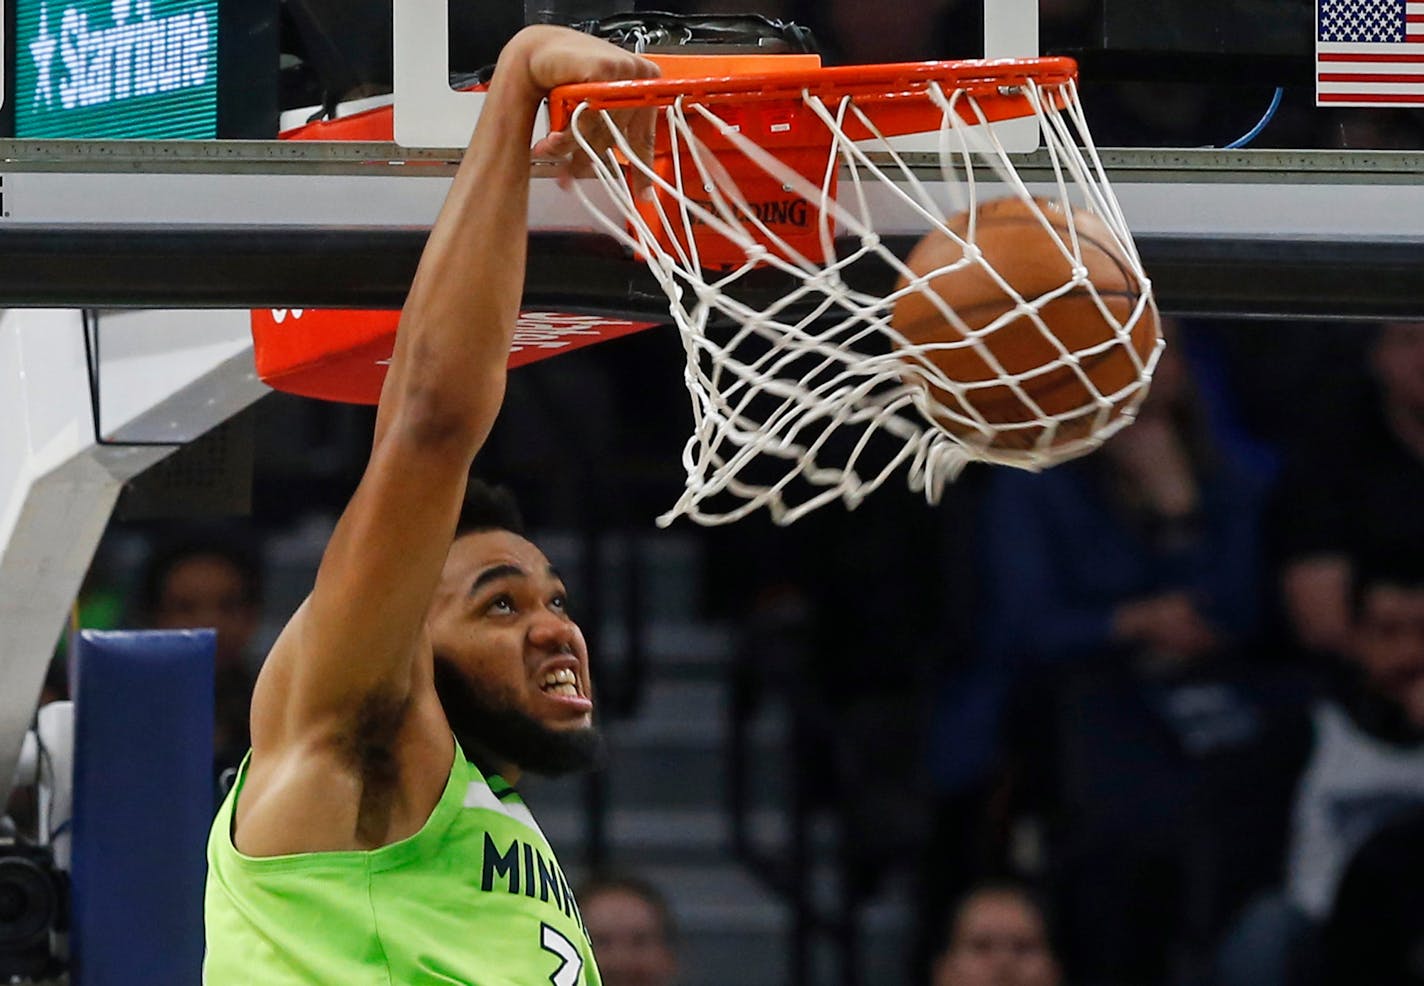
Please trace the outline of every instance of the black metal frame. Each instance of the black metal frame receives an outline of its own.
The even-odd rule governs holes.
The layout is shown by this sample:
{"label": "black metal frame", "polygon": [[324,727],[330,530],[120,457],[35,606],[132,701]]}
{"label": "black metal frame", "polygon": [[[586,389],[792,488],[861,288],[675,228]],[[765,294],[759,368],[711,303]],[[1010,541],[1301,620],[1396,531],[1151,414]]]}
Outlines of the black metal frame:
{"label": "black metal frame", "polygon": [[183,441],[115,440],[106,439],[102,419],[102,378],[100,314],[92,309],[84,309],[81,314],[92,425],[96,443],[101,446],[128,447],[158,447],[175,449],[183,445]]}
{"label": "black metal frame", "polygon": [[[775,627],[753,625],[733,664],[727,725],[726,766],[726,805],[734,857],[789,908],[792,920],[788,944],[790,986],[811,986],[819,981],[814,952],[817,942],[828,942],[837,955],[837,986],[861,986],[860,917],[865,898],[855,890],[844,799],[835,797],[832,818],[837,827],[838,855],[830,860],[839,883],[830,901],[817,896],[814,885],[817,855],[813,831],[818,811],[825,807],[825,792],[817,790],[813,772],[800,767],[832,757],[825,744],[827,711],[801,683],[800,674],[785,674],[786,669],[803,666],[807,627],[795,621]],[[785,844],[771,847],[759,845],[750,825],[755,807],[751,781],[759,768],[750,735],[759,708],[770,698],[783,700],[790,717],[786,759],[790,766],[789,782],[783,790],[787,828]]]}
{"label": "black metal frame", "polygon": [[[156,307],[181,308],[286,307],[400,308],[429,231],[417,228],[257,229],[250,227],[112,227],[96,226],[0,227],[0,307]],[[1424,294],[1410,289],[1424,282],[1424,252],[1417,242],[1290,238],[1147,237],[1138,238],[1138,247],[1164,310],[1186,315],[1379,319],[1424,317]],[[569,311],[658,319],[667,317],[666,299],[652,275],[609,237],[594,234],[534,232],[531,237],[525,302]],[[748,286],[749,300],[775,300],[786,288],[785,280],[770,276]],[[890,270],[866,264],[858,287],[889,286]],[[889,248],[905,254],[914,243],[911,237],[887,237]]]}

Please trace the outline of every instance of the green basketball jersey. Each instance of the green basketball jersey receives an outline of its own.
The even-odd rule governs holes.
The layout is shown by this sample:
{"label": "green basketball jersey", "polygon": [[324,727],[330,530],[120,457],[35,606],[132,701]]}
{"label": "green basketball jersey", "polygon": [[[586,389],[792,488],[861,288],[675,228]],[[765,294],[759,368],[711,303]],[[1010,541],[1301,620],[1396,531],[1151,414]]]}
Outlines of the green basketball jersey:
{"label": "green basketball jersey", "polygon": [[258,858],[241,855],[231,843],[231,822],[246,774],[246,762],[216,818],[209,839],[205,912],[207,947],[204,968],[205,986],[425,986],[431,984],[494,986],[601,986],[583,923],[568,884],[548,844],[517,792],[497,776],[484,777],[457,747],[446,788],[426,824],[412,837],[372,851],[325,852]]}

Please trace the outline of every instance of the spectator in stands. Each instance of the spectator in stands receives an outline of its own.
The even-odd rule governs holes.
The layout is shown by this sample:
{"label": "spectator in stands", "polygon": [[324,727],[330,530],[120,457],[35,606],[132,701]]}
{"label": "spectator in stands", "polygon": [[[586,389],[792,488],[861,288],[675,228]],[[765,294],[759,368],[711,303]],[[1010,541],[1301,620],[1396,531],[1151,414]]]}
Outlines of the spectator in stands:
{"label": "spectator in stands", "polygon": [[251,697],[256,675],[250,648],[260,624],[262,600],[262,571],[259,558],[248,544],[221,534],[201,530],[157,546],[147,562],[140,581],[139,616],[144,626],[154,629],[212,628],[216,629],[215,765],[218,772],[238,764],[250,745],[249,720]]}
{"label": "spectator in stands", "polygon": [[1276,533],[1283,564],[1280,581],[1286,615],[1299,643],[1309,652],[1326,655],[1340,651],[1349,637],[1351,588],[1362,558],[1402,549],[1424,557],[1424,404],[1424,322],[1396,322],[1383,325],[1369,353],[1372,378],[1361,393],[1324,394],[1322,423],[1305,434],[1280,481]]}
{"label": "spectator in stands", "polygon": [[982,883],[971,890],[953,911],[948,925],[948,938],[932,969],[931,986],[1058,986],[1062,978],[1053,947],[1046,911],[1029,889],[1012,881]]}
{"label": "spectator in stands", "polygon": [[[981,518],[981,658],[974,668],[945,687],[931,751],[945,810],[966,811],[954,793],[1000,775],[1013,783],[991,786],[989,846],[1006,851],[1011,820],[1020,815],[1054,816],[1050,849],[1076,861],[1072,869],[1059,868],[1052,891],[1073,920],[1070,960],[1090,975],[1107,970],[1148,982],[1163,974],[1169,939],[1185,920],[1158,902],[1181,898],[1182,804],[1193,788],[1197,761],[1251,734],[1254,712],[1233,683],[1243,647],[1257,629],[1261,482],[1208,428],[1174,322],[1165,320],[1169,341],[1137,420],[1093,454],[1040,474],[998,469],[989,477]],[[956,829],[941,818],[939,831]]]}
{"label": "spectator in stands", "polygon": [[[995,472],[986,501],[986,649],[994,654],[1053,664],[1118,657],[1140,667],[1181,668],[1220,654],[1252,634],[1257,613],[1259,492],[1254,481],[1210,434],[1189,371],[1177,345],[1170,345],[1159,363],[1151,391],[1135,422],[1109,441],[1100,452],[1039,475],[1010,470]],[[1169,339],[1178,332],[1168,319]]]}
{"label": "spectator in stands", "polygon": [[603,986],[673,986],[678,974],[676,922],[666,899],[654,885],[639,877],[626,874],[607,874],[591,878],[577,893],[582,916],[597,957]]}
{"label": "spectator in stands", "polygon": [[[1280,886],[1246,908],[1225,940],[1221,953],[1220,986],[1295,986],[1312,983],[1319,963],[1319,930],[1329,917],[1351,858],[1376,833],[1413,811],[1424,811],[1424,566],[1416,555],[1356,573],[1355,613],[1331,693],[1309,709],[1309,714],[1262,746],[1255,761],[1241,764],[1244,782],[1255,786],[1284,785],[1278,805],[1263,804],[1258,816],[1275,833],[1237,833],[1240,838],[1288,847],[1279,862]],[[1349,912],[1359,915],[1359,890],[1349,893]],[[1359,918],[1342,915],[1343,927],[1359,928]],[[1343,947],[1350,948],[1350,932],[1344,931]]]}
{"label": "spectator in stands", "polygon": [[1357,986],[1364,983],[1398,986],[1424,986],[1424,811],[1416,811],[1376,833],[1353,857],[1338,891],[1332,913],[1323,933],[1323,986]]}

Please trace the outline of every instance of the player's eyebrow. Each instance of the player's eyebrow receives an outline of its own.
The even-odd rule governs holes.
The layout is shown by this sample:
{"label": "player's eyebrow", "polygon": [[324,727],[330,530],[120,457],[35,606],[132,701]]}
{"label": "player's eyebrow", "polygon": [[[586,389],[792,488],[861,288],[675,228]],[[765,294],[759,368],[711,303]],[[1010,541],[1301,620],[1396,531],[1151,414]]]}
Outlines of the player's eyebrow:
{"label": "player's eyebrow", "polygon": [[507,563],[495,565],[485,570],[478,575],[472,584],[469,592],[471,596],[477,594],[480,589],[491,582],[510,577],[524,577],[527,573],[517,565]]}

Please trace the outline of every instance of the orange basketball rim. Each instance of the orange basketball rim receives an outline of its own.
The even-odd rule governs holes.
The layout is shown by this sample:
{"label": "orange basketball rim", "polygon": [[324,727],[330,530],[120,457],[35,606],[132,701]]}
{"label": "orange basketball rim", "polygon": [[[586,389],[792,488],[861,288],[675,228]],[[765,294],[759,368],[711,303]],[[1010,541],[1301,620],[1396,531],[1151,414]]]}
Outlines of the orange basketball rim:
{"label": "orange basketball rim", "polygon": [[[664,249],[687,254],[694,238],[699,265],[709,268],[732,268],[744,261],[744,250],[717,230],[715,197],[735,188],[736,207],[764,232],[757,238],[764,247],[783,255],[802,255],[818,263],[826,261],[823,238],[834,233],[834,224],[807,196],[796,196],[786,180],[750,162],[739,147],[750,141],[786,168],[833,199],[839,186],[837,169],[826,170],[836,141],[896,137],[939,130],[946,111],[958,113],[969,126],[1034,116],[1036,100],[1053,110],[1062,109],[1066,88],[1076,80],[1076,63],[1068,58],[975,60],[822,67],[817,55],[648,55],[662,69],[662,78],[558,87],[549,97],[550,129],[566,131],[580,114],[666,107],[687,114],[691,140],[677,141],[673,127],[659,126],[652,165],[658,199],[636,206]],[[709,165],[696,156],[709,152],[715,156],[728,181],[701,181],[701,192],[687,178],[705,173]],[[662,217],[689,204],[683,222],[664,222]]]}

